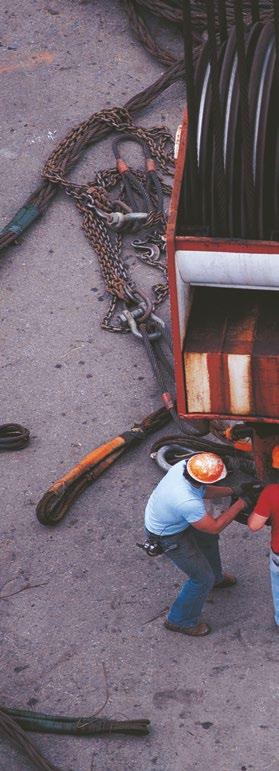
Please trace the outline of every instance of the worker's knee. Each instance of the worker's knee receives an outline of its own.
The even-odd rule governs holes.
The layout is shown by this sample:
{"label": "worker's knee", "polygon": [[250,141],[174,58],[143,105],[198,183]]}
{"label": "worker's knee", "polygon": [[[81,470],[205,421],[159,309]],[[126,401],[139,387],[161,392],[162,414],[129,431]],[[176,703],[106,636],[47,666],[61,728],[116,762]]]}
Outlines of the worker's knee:
{"label": "worker's knee", "polygon": [[211,568],[209,566],[208,569],[206,569],[200,573],[196,580],[199,585],[203,590],[203,591],[208,592],[213,588],[215,581],[215,577],[213,572]]}

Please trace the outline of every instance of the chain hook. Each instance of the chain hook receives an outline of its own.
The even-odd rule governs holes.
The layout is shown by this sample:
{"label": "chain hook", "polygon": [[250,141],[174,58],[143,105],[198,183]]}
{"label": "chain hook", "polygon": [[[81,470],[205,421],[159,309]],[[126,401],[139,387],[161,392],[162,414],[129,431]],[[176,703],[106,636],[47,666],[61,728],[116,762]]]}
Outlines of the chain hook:
{"label": "chain hook", "polygon": [[142,261],[149,260],[156,263],[160,260],[161,252],[160,247],[156,244],[151,243],[151,242],[148,238],[143,240],[139,239],[132,240],[132,245],[136,252],[142,252],[139,256]]}

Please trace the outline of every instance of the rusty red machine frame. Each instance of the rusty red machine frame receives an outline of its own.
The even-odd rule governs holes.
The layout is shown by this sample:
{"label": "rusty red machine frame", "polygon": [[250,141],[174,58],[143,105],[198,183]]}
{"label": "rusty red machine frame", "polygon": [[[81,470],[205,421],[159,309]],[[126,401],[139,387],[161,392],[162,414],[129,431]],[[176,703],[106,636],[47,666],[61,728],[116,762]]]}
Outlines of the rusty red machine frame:
{"label": "rusty red machine frame", "polygon": [[[183,235],[177,233],[178,214],[181,200],[183,183],[185,172],[188,132],[188,115],[186,109],[179,135],[174,182],[169,212],[167,232],[167,250],[171,316],[173,349],[176,384],[177,408],[179,415],[182,419],[189,420],[205,418],[212,419],[216,418],[246,421],[252,431],[254,454],[258,476],[262,479],[268,479],[271,466],[271,457],[274,446],[279,444],[279,387],[273,389],[274,406],[271,415],[238,413],[217,408],[197,412],[188,410],[183,353],[184,342],[179,313],[179,304],[177,280],[177,254],[179,250],[198,254],[202,252],[234,254],[247,253],[279,256],[279,243],[274,241],[247,240],[216,238]],[[279,340],[278,343],[278,360],[274,357],[276,370],[275,381],[279,383]],[[218,395],[215,394],[214,404],[218,403]]]}

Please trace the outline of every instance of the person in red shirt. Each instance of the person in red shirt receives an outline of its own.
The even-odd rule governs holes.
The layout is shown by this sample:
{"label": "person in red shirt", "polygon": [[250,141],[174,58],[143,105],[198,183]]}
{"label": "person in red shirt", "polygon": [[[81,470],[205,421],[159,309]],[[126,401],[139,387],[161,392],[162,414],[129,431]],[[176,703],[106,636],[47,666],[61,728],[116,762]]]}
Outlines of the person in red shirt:
{"label": "person in red shirt", "polygon": [[269,484],[261,492],[254,509],[248,518],[248,525],[251,531],[255,532],[263,528],[269,518],[271,529],[270,573],[271,577],[271,583],[275,623],[279,628],[279,484]]}

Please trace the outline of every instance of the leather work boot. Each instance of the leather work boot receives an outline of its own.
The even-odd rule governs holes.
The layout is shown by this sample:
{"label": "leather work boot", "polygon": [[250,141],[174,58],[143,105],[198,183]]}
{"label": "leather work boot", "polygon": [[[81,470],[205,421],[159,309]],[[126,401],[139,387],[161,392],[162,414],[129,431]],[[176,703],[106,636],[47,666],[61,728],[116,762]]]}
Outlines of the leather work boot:
{"label": "leather work boot", "polygon": [[211,632],[211,627],[207,623],[203,622],[198,623],[195,627],[182,627],[177,625],[170,622],[166,619],[164,622],[164,626],[170,631],[179,632],[183,634],[195,637],[201,636],[205,636]]}
{"label": "leather work boot", "polygon": [[224,572],[224,576],[222,580],[214,584],[214,589],[220,589],[227,588],[231,587],[236,584],[237,580],[235,576],[225,573]]}

